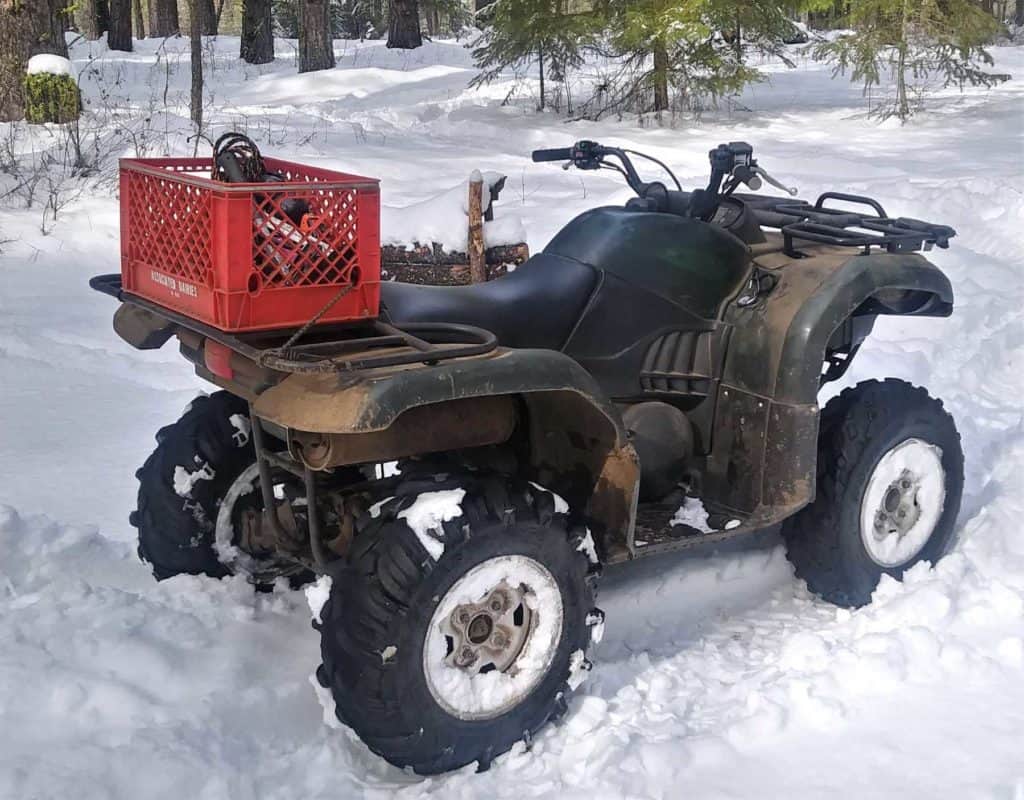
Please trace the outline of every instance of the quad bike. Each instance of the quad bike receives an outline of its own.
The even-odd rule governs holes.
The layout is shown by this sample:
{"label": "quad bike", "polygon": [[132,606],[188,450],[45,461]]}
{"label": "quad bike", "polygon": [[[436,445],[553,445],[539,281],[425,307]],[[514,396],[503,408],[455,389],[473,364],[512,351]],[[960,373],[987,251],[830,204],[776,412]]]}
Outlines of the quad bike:
{"label": "quad bike", "polygon": [[[246,575],[259,587],[331,576],[329,596],[313,623],[323,637],[319,682],[333,693],[338,715],[374,751],[396,765],[434,774],[477,761],[482,766],[566,711],[568,696],[591,667],[587,654],[604,627],[594,592],[601,566],[736,537],[779,523],[796,573],[819,596],[845,607],[867,604],[880,578],[941,557],[950,545],[962,494],[963,458],[955,422],[925,390],[894,379],[860,383],[818,408],[819,390],[842,376],[879,315],[949,316],[954,300],[949,280],[917,251],[948,246],[952,228],[888,215],[874,199],[830,192],[813,203],[735,191],[774,183],[743,142],[713,149],[709,185],[691,192],[639,178],[628,151],[583,141],[570,148],[536,151],[533,160],[620,171],[637,194],[623,207],[599,207],[577,216],[539,253],[506,277],[462,288],[383,283],[381,316],[358,324],[316,324],[294,331],[230,334],[122,289],[119,276],[99,276],[92,286],[120,298],[114,329],[133,347],[151,350],[174,336],[199,375],[223,390],[195,401],[179,421],[157,433],[158,447],[138,472],[139,553],[160,580],[177,574]],[[708,518],[701,524],[670,524],[679,506],[699,500]]]}

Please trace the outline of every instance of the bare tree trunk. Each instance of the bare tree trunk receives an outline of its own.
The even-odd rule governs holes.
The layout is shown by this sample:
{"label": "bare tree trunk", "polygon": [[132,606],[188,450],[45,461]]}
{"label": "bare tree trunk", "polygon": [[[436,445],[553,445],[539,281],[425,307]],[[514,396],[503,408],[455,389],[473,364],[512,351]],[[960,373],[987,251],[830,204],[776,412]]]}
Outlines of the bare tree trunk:
{"label": "bare tree trunk", "polygon": [[1016,0],[1015,9],[1014,21],[1016,25],[1024,25],[1024,0]]}
{"label": "bare tree trunk", "polygon": [[668,74],[669,62],[667,50],[663,40],[657,39],[653,48],[653,69],[652,78],[654,94],[654,110],[657,112],[669,110]]}
{"label": "bare tree trunk", "polygon": [[134,21],[134,32],[135,38],[142,39],[146,37],[146,32],[142,4],[142,0],[132,0],[132,4]]}
{"label": "bare tree trunk", "polygon": [[330,24],[328,0],[299,0],[298,24],[299,28],[299,52],[298,65],[300,73],[334,68],[335,64]]}
{"label": "bare tree trunk", "polygon": [[176,0],[149,0],[150,20],[150,28],[149,35],[153,38],[161,38],[178,35],[180,30],[177,5]]}
{"label": "bare tree trunk", "polygon": [[428,36],[433,37],[440,35],[441,29],[441,14],[440,9],[435,5],[431,5],[425,13]]}
{"label": "bare tree trunk", "polygon": [[407,49],[414,49],[422,46],[422,39],[420,25],[418,0],[390,0],[390,16],[388,36],[386,46],[390,48]]}
{"label": "bare tree trunk", "polygon": [[218,15],[213,0],[198,0],[198,15],[200,20],[201,32],[204,35],[214,36],[218,34]]}
{"label": "bare tree trunk", "polygon": [[110,30],[110,21],[109,0],[96,0],[97,4],[97,13],[99,30],[101,34]]}
{"label": "bare tree trunk", "polygon": [[486,258],[483,234],[483,223],[482,200],[483,184],[482,175],[478,170],[474,170],[470,176],[467,212],[468,216],[468,227],[467,250],[469,258],[470,276],[471,283],[479,283],[487,280]]}
{"label": "bare tree trunk", "polygon": [[67,57],[68,53],[64,37],[61,14],[65,6],[63,0],[34,0],[30,3],[14,3],[0,0],[0,121],[21,120],[24,116],[24,102],[23,83],[26,66],[30,56],[42,53],[51,53]]}
{"label": "bare tree trunk", "polygon": [[85,39],[92,41],[97,40],[101,34],[98,0],[80,0],[76,7],[75,22],[78,29]]}
{"label": "bare tree trunk", "polygon": [[538,111],[545,111],[546,101],[545,72],[545,61],[543,48],[538,48],[539,80],[539,88],[540,98]]}
{"label": "bare tree trunk", "polygon": [[190,116],[195,125],[198,133],[202,133],[203,127],[203,75],[202,52],[202,21],[199,6],[200,0],[189,0],[191,75],[190,108]]}
{"label": "bare tree trunk", "polygon": [[131,0],[110,0],[110,26],[108,36],[108,45],[110,49],[129,52],[133,51],[131,8]]}
{"label": "bare tree trunk", "polygon": [[259,64],[268,63],[274,60],[274,52],[272,6],[271,0],[243,0],[243,10],[240,55],[242,59],[251,64]]}

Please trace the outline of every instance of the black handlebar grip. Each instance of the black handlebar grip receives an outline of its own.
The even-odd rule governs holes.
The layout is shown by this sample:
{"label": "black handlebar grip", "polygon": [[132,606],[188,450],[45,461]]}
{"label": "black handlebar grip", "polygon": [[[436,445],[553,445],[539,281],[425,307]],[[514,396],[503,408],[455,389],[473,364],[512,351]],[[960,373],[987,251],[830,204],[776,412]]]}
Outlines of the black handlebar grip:
{"label": "black handlebar grip", "polygon": [[532,157],[533,162],[566,161],[571,160],[573,156],[573,148],[555,148],[553,149],[547,149],[533,150]]}

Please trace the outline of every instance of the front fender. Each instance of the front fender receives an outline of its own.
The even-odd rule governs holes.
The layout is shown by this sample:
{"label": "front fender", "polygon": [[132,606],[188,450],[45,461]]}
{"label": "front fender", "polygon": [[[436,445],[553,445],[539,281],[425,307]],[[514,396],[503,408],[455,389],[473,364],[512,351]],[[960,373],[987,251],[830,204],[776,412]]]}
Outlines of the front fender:
{"label": "front fender", "polygon": [[755,304],[743,308],[734,302],[724,317],[733,327],[715,405],[714,437],[705,478],[705,498],[769,524],[791,514],[814,499],[817,452],[818,392],[827,343],[835,330],[853,314],[906,313],[934,316],[950,315],[954,296],[948,277],[918,253],[853,255],[846,249],[828,248],[807,259],[777,257],[760,265],[776,278],[775,288]]}
{"label": "front fender", "polygon": [[947,276],[918,253],[851,255],[847,251],[791,261],[773,272],[780,279],[775,289],[762,304],[746,309],[733,305],[726,319],[736,326],[723,374],[723,383],[784,403],[814,403],[818,392],[822,365],[827,344],[834,331],[859,308],[876,298],[895,291],[920,293],[926,299],[907,312],[894,311],[878,301],[871,313],[912,313],[923,316],[947,316],[952,312],[953,289]]}

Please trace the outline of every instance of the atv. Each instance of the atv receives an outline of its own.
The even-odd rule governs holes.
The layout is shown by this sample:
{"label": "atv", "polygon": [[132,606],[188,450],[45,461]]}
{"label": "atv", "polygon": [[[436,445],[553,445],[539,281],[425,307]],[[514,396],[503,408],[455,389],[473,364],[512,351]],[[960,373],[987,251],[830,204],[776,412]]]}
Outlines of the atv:
{"label": "atv", "polygon": [[[467,287],[382,283],[380,315],[357,323],[311,323],[287,330],[232,334],[125,289],[118,275],[94,277],[92,286],[120,299],[115,331],[136,349],[158,348],[174,337],[198,374],[222,390],[196,400],[178,421],[157,433],[157,448],[137,473],[139,553],[160,580],[179,574],[244,575],[260,589],[319,581],[310,593],[323,646],[317,679],[333,696],[338,717],[390,763],[428,775],[491,760],[566,712],[569,695],[592,668],[587,656],[604,628],[594,595],[602,566],[729,539],[778,525],[797,575],[816,595],[844,607],[866,605],[883,574],[898,579],[918,561],[934,562],[949,549],[961,500],[964,458],[954,421],[925,390],[891,378],[848,387],[819,409],[821,387],[842,377],[879,315],[947,317],[954,307],[950,280],[918,252],[950,243],[952,228],[889,215],[871,198],[828,191],[810,205],[765,172],[745,142],[723,144],[711,151],[708,186],[687,193],[662,162],[671,182],[641,181],[629,151],[583,140],[568,148],[535,151],[533,161],[619,171],[637,195],[621,207],[597,207],[572,219],[543,250],[507,276]],[[778,197],[737,192],[766,182],[784,190]]]}

